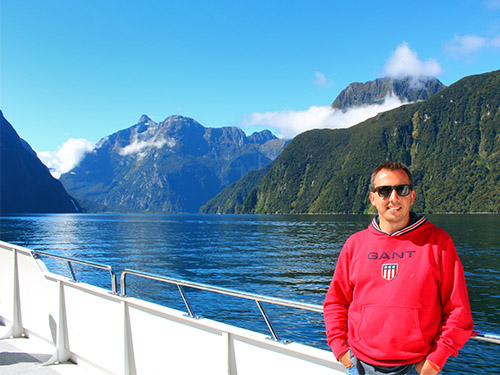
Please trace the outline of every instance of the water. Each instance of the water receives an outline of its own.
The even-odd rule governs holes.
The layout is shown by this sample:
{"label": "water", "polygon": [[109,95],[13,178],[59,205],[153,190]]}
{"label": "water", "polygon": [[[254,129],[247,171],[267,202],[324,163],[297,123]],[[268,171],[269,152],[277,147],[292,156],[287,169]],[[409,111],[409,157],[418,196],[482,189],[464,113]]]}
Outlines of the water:
{"label": "water", "polygon": [[[32,249],[110,265],[118,273],[126,268],[249,292],[292,300],[321,305],[333,273],[333,267],[345,240],[354,232],[366,228],[372,217],[362,215],[286,216],[222,215],[89,214],[85,215],[34,215],[1,217],[0,239]],[[430,221],[449,232],[453,238],[465,269],[476,331],[500,333],[500,313],[498,309],[500,298],[500,215],[433,215],[428,217]],[[216,295],[212,293],[188,290],[187,294],[196,315],[222,321],[268,334],[268,330],[254,302]],[[322,314],[266,305],[266,310],[281,338],[288,339],[327,350]],[[456,358],[450,358],[444,370],[444,374],[500,374],[500,346],[470,340]],[[175,286],[131,276],[127,278],[127,294],[186,311]],[[77,279],[110,289],[110,278],[108,272],[75,265]],[[51,270],[69,275],[65,264],[45,258]]]}

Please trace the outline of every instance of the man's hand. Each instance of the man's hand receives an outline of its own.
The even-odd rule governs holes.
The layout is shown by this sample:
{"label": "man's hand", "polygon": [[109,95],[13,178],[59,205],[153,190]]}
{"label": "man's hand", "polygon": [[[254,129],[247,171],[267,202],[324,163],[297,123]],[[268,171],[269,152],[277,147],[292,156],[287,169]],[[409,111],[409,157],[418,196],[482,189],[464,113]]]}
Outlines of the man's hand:
{"label": "man's hand", "polygon": [[439,372],[439,367],[431,361],[427,359],[422,360],[416,364],[416,370],[419,374],[424,375],[437,375]]}
{"label": "man's hand", "polygon": [[350,358],[350,352],[348,349],[348,351],[340,355],[338,359],[346,368],[349,368],[353,366],[353,364]]}

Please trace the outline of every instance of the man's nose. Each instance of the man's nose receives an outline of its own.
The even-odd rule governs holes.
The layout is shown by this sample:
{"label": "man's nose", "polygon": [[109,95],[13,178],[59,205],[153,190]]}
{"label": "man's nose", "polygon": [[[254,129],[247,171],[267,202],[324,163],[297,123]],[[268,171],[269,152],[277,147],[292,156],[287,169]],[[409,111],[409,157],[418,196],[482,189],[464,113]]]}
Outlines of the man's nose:
{"label": "man's nose", "polygon": [[393,189],[389,198],[391,202],[392,201],[395,201],[399,199],[399,195],[397,194],[396,189]]}

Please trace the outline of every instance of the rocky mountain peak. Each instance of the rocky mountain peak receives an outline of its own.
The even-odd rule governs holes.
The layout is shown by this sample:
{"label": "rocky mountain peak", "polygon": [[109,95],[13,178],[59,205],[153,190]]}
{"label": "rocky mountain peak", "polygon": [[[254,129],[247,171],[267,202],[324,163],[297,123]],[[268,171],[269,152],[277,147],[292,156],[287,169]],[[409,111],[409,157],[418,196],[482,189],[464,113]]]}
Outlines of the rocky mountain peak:
{"label": "rocky mountain peak", "polygon": [[175,212],[197,212],[200,206],[217,194],[226,186],[236,181],[250,171],[259,169],[276,157],[283,149],[285,142],[275,139],[266,142],[266,138],[275,138],[272,133],[262,132],[260,141],[250,140],[239,127],[206,128],[193,119],[181,116],[170,116],[157,124],[144,115],[137,124],[104,138],[96,152],[87,154],[77,167],[68,173],[62,175],[60,179],[71,194],[84,203],[85,208],[92,210]]}
{"label": "rocky mountain peak", "polygon": [[147,116],[148,115],[143,114],[138,121],[137,125],[138,124],[145,124],[151,122],[152,122],[154,121]]}
{"label": "rocky mountain peak", "polygon": [[248,137],[249,139],[252,143],[261,144],[261,145],[269,141],[277,138],[272,132],[266,129],[266,130],[261,131],[259,132],[255,132]]}
{"label": "rocky mountain peak", "polygon": [[336,109],[345,110],[351,107],[357,107],[365,105],[377,104],[381,104],[389,94],[395,95],[403,102],[415,102],[424,100],[447,87],[435,78],[424,78],[406,77],[399,79],[388,77],[362,83],[358,82],[352,83],[340,93],[332,104],[332,107]]}

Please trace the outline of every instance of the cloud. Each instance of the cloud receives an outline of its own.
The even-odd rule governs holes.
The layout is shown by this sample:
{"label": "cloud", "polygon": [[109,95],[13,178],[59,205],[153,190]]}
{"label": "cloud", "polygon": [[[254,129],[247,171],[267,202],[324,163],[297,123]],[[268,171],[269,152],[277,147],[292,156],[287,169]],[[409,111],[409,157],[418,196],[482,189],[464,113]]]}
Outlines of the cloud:
{"label": "cloud", "polygon": [[421,77],[435,77],[441,72],[441,68],[439,64],[436,60],[431,58],[426,61],[422,61],[418,58],[418,54],[409,47],[408,43],[404,42],[398,46],[385,66],[385,72],[387,76],[400,79],[408,76],[416,78]]}
{"label": "cloud", "polygon": [[349,109],[345,112],[335,109],[330,106],[311,106],[308,110],[300,111],[286,110],[278,112],[254,113],[248,116],[248,118],[240,122],[240,126],[245,128],[256,127],[260,127],[272,129],[281,138],[290,139],[299,134],[305,131],[313,129],[324,128],[334,129],[339,128],[346,128],[361,122],[378,114],[398,107],[404,104],[400,99],[393,95],[388,95],[382,104],[362,106]]}
{"label": "cloud", "polygon": [[316,86],[325,87],[331,87],[331,82],[327,79],[325,75],[319,72],[315,72],[315,84]]}
{"label": "cloud", "polygon": [[472,34],[462,35],[464,36],[455,35],[454,39],[446,44],[445,50],[452,58],[469,60],[474,57],[483,50],[494,49],[500,48],[500,35],[489,37],[484,37]]}
{"label": "cloud", "polygon": [[170,138],[166,139],[162,138],[157,140],[139,140],[135,139],[132,143],[123,148],[120,149],[119,154],[123,156],[133,154],[140,154],[141,151],[147,148],[151,148],[153,147],[159,149],[163,147],[166,143],[170,147],[174,147],[176,143],[174,139]]}
{"label": "cloud", "polygon": [[40,159],[49,169],[55,178],[59,178],[61,174],[68,172],[76,166],[78,165],[85,155],[93,150],[95,146],[93,143],[85,139],[69,139],[55,152],[39,152],[37,154]]}
{"label": "cloud", "polygon": [[470,55],[476,52],[486,46],[487,42],[485,38],[475,35],[470,34],[462,36],[455,35],[454,39],[448,43],[445,48],[448,53],[452,56],[458,58],[465,57]]}

